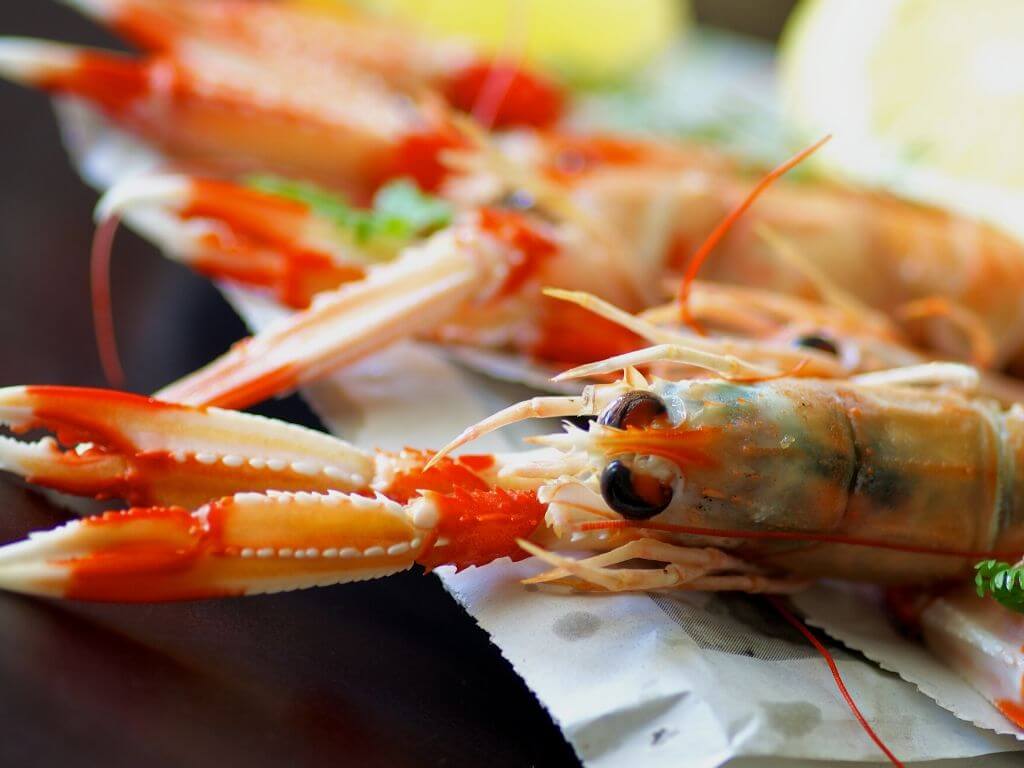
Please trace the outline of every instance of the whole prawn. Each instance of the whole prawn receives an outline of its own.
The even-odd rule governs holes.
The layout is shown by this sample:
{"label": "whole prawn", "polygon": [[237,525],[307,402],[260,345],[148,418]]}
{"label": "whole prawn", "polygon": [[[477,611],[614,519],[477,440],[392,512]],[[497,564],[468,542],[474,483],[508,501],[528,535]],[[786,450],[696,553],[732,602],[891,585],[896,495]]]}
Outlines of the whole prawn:
{"label": "whole prawn", "polygon": [[[521,453],[449,457],[445,452],[367,452],[323,434],[241,413],[177,405],[126,394],[59,387],[15,387],[0,391],[0,418],[15,431],[46,428],[58,436],[31,443],[6,438],[0,441],[0,466],[38,484],[81,495],[126,498],[134,507],[71,523],[0,549],[0,587],[32,594],[106,601],[177,600],[294,589],[385,576],[414,566],[484,566],[500,558],[534,556],[549,567],[526,583],[587,592],[702,590],[788,593],[822,577],[921,587],[965,579],[980,558],[1018,559],[1024,549],[1024,486],[1020,464],[1024,442],[1024,412],[972,396],[969,370],[932,367],[891,372],[887,379],[778,379],[743,384],[717,379],[649,379],[628,368],[620,381],[590,386],[579,396],[537,398],[511,407],[465,433],[451,447],[524,417],[593,416],[597,421],[535,439],[543,447]],[[961,658],[973,658],[975,635],[952,634]],[[1016,712],[1024,703],[1015,697],[1002,702],[1003,712]]]}
{"label": "whole prawn", "polygon": [[[321,210],[333,197],[300,185],[300,200],[276,195],[273,191],[186,177],[136,178],[113,188],[98,207],[101,220],[123,215],[148,232],[170,254],[211,275],[270,290],[282,302],[302,309],[291,319],[238,346],[212,365],[161,391],[160,397],[192,403],[241,407],[311,379],[410,332],[463,348],[463,359],[492,368],[491,362],[466,348],[512,351],[549,368],[599,359],[636,349],[650,334],[542,297],[544,284],[588,292],[631,312],[651,305],[638,275],[657,283],[658,274],[623,262],[605,240],[587,236],[595,231],[571,216],[552,220],[536,211],[487,206],[458,212],[451,225],[424,241],[399,250],[390,260],[357,244]],[[865,354],[856,356],[859,370],[906,365],[928,359],[927,352],[912,350],[916,337],[889,316],[870,307],[823,276],[814,274],[815,291],[829,299],[828,305],[766,291],[703,281],[688,308],[714,325],[763,340],[769,335],[779,343],[822,334],[838,339],[859,338]],[[971,346],[978,364],[992,363],[996,351],[989,333],[968,324]],[[850,361],[830,365],[821,354],[803,349],[805,375],[851,371]],[[812,146],[765,178],[772,180],[812,151]],[[736,210],[745,210],[766,187],[757,186]],[[776,358],[797,360],[797,352],[776,349]],[[648,316],[664,322],[668,310],[652,309]],[[720,226],[707,242],[716,246],[724,231]],[[154,216],[167,220],[153,228]]]}

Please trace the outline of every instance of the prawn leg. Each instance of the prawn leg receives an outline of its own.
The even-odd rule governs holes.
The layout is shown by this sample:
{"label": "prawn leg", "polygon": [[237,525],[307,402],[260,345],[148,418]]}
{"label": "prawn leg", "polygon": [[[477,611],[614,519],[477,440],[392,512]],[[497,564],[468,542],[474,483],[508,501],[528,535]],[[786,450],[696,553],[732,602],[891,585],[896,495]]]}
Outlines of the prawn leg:
{"label": "prawn leg", "polygon": [[[674,545],[651,539],[638,539],[610,551],[590,558],[575,560],[547,551],[528,541],[518,542],[526,551],[554,567],[552,571],[524,580],[524,584],[545,584],[573,586],[584,591],[630,592],[674,589],[689,590],[788,593],[806,586],[806,581],[795,579],[771,578],[758,573],[756,567],[714,548],[697,549]],[[661,569],[641,568],[614,568],[608,567],[632,560],[647,560],[665,563]]]}
{"label": "prawn leg", "polygon": [[411,326],[424,334],[456,312],[496,277],[498,252],[486,242],[460,239],[458,233],[442,232],[394,262],[369,271],[364,280],[344,284],[335,291],[321,293],[308,309],[283,319],[234,346],[219,359],[157,393],[160,399],[189,404],[240,408],[296,388],[410,335]]}

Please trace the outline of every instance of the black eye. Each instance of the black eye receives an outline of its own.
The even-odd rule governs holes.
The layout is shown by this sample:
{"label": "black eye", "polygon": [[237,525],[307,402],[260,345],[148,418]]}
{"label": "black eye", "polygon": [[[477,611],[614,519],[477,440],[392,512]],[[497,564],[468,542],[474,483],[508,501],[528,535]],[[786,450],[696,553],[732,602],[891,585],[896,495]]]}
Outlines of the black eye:
{"label": "black eye", "polygon": [[666,413],[666,407],[662,400],[652,393],[642,390],[637,390],[622,395],[612,402],[601,415],[598,421],[601,425],[622,429],[632,425],[648,425],[658,417]]}
{"label": "black eye", "polygon": [[653,478],[643,477],[642,488],[637,489],[632,470],[619,460],[614,460],[606,466],[601,475],[601,494],[610,508],[629,519],[648,519],[665,510],[671,501],[673,493],[672,488]]}
{"label": "black eye", "polygon": [[832,340],[822,335],[816,334],[807,334],[797,337],[793,342],[798,346],[815,349],[822,351],[835,356],[839,356],[839,350],[837,344]]}
{"label": "black eye", "polygon": [[527,211],[533,208],[535,204],[533,197],[523,190],[514,190],[502,196],[498,203],[500,207],[523,211]]}

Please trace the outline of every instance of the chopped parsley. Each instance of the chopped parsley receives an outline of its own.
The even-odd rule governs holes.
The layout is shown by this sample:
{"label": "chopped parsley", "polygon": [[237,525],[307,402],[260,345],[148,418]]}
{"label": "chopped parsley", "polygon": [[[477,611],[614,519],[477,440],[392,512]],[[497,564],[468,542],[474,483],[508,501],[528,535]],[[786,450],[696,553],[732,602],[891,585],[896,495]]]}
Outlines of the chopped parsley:
{"label": "chopped parsley", "polygon": [[411,180],[401,179],[390,182],[379,189],[374,198],[372,208],[367,210],[353,207],[340,195],[315,184],[269,175],[259,175],[246,180],[247,186],[262,192],[290,199],[305,204],[317,215],[328,220],[349,234],[357,245],[405,242],[447,226],[452,220],[454,210],[451,204],[440,198],[424,193]]}

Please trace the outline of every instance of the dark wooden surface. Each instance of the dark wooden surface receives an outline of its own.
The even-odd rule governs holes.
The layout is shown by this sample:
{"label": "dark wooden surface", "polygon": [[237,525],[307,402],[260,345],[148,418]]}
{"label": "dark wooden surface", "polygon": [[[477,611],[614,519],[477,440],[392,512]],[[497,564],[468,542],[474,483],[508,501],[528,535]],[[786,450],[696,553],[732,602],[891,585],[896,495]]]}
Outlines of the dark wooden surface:
{"label": "dark wooden surface", "polygon": [[[437,579],[412,573],[380,581],[284,595],[159,606],[89,606],[0,595],[0,765],[7,766],[315,766],[572,766],[578,762],[545,712],[473,621],[446,595]],[[69,169],[48,103],[41,95],[0,84],[0,385],[27,383],[102,385],[90,320],[87,267],[94,196]],[[117,327],[130,389],[146,393],[205,362],[243,333],[242,325],[208,284],[166,261],[131,234],[119,234],[113,278]],[[38,0],[3,1],[0,32],[110,45],[109,37],[61,6]],[[34,493],[3,477],[0,481],[0,543],[21,538],[27,531],[59,522],[63,516]],[[265,408],[264,412],[311,424],[310,414],[294,398]]]}

